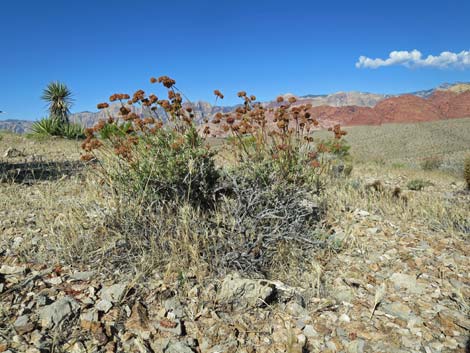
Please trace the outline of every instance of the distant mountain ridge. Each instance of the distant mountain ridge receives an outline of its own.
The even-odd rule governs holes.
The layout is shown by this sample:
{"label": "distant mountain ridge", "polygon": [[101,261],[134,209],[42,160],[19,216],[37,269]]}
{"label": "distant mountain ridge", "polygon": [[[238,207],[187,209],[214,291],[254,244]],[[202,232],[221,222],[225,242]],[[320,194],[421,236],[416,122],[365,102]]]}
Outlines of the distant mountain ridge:
{"label": "distant mountain ridge", "polygon": [[[319,120],[339,122],[344,125],[373,124],[385,122],[400,122],[434,120],[445,117],[449,114],[454,118],[460,114],[468,114],[461,117],[470,116],[470,97],[462,93],[470,92],[470,82],[457,82],[455,83],[444,83],[432,89],[403,94],[391,95],[352,91],[327,94],[296,96],[299,104],[310,104],[315,108],[312,112]],[[116,116],[119,111],[119,104],[114,104],[106,111],[90,112],[88,111],[72,114],[70,119],[87,127],[91,126],[101,119],[106,119],[109,114]],[[202,123],[204,118],[208,118],[218,112],[228,112],[233,110],[238,106],[213,106],[208,102],[199,101],[192,104],[198,122]],[[0,130],[6,130],[18,133],[25,133],[32,126],[32,121],[9,119],[0,121]],[[273,107],[278,105],[275,100],[262,103],[267,107]],[[139,107],[131,107],[137,114],[146,115]],[[283,96],[295,96],[288,93]],[[442,92],[448,93],[442,96]]]}

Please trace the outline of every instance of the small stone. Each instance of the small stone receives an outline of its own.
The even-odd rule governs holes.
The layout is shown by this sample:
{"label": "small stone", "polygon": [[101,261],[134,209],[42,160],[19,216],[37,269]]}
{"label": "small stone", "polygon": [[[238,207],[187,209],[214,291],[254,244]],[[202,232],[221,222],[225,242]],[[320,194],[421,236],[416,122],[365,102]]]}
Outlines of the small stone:
{"label": "small stone", "polygon": [[177,336],[181,336],[183,334],[184,330],[183,325],[181,321],[177,319],[173,320],[163,319],[158,322],[154,325],[157,329],[163,332],[166,332],[171,333]]}
{"label": "small stone", "polygon": [[33,331],[35,327],[33,322],[31,322],[28,315],[22,315],[16,319],[13,325],[15,329],[18,334],[24,334]]}
{"label": "small stone", "polygon": [[111,309],[113,305],[110,301],[103,299],[99,301],[98,302],[95,306],[95,308],[99,311],[106,313]]}
{"label": "small stone", "polygon": [[186,343],[178,341],[174,342],[170,341],[168,344],[163,350],[164,353],[194,353],[194,352]]}
{"label": "small stone", "polygon": [[167,316],[172,318],[176,318],[180,319],[183,318],[184,313],[184,309],[183,306],[180,301],[176,298],[170,298],[164,301],[164,307],[167,312]]}
{"label": "small stone", "polygon": [[122,300],[127,288],[127,283],[118,283],[120,284],[116,284],[102,288],[100,292],[100,298],[104,300],[107,300],[113,303],[116,303]]}
{"label": "small stone", "polygon": [[370,215],[370,213],[364,210],[358,210],[356,213],[357,215],[362,217],[366,217]]}
{"label": "small stone", "polygon": [[347,351],[350,353],[363,353],[364,351],[365,341],[361,339],[357,339],[357,340],[350,342],[347,347]]}
{"label": "small stone", "polygon": [[36,305],[39,307],[47,305],[51,303],[51,302],[47,296],[45,295],[38,295],[36,299]]}
{"label": "small stone", "polygon": [[3,156],[5,158],[11,158],[24,157],[24,153],[15,148],[12,147],[8,147]]}
{"label": "small stone", "polygon": [[338,290],[333,293],[334,298],[340,303],[344,302],[351,303],[353,300],[355,295],[353,290],[349,288],[345,287],[342,289]]}
{"label": "small stone", "polygon": [[21,274],[25,273],[26,270],[26,266],[16,266],[2,265],[0,268],[0,274],[7,275],[14,275]]}
{"label": "small stone", "polygon": [[411,313],[411,309],[407,306],[403,304],[398,302],[393,302],[395,303],[387,304],[383,304],[382,306],[382,310],[386,313],[390,315],[394,316],[406,321],[410,318]]}
{"label": "small stone", "polygon": [[144,339],[148,340],[150,336],[149,322],[148,315],[146,307],[139,302],[137,302],[133,305],[130,318],[126,321],[125,326],[127,330],[134,333]]}
{"label": "small stone", "polygon": [[218,297],[219,301],[235,305],[240,308],[265,306],[264,305],[270,302],[270,298],[274,295],[275,286],[263,280],[256,280],[240,278],[238,275],[228,275],[223,282]]}
{"label": "small stone", "polygon": [[346,314],[342,314],[339,318],[339,321],[345,322],[349,323],[351,321],[350,317]]}
{"label": "small stone", "polygon": [[62,283],[63,281],[61,277],[52,277],[50,278],[45,280],[45,282],[50,284],[53,285],[58,285]]}
{"label": "small stone", "polygon": [[379,233],[380,229],[379,231],[379,228],[373,227],[375,228],[369,228],[366,230],[367,234],[371,235],[375,235],[375,234]]}
{"label": "small stone", "polygon": [[305,335],[304,334],[300,334],[298,335],[297,336],[297,343],[302,347],[304,347],[306,345],[307,339]]}
{"label": "small stone", "polygon": [[95,331],[101,326],[99,319],[97,310],[89,310],[91,311],[83,312],[80,316],[80,325],[84,330]]}
{"label": "small stone", "polygon": [[39,314],[41,321],[42,327],[50,328],[58,325],[64,320],[76,313],[80,309],[80,305],[72,298],[67,296],[60,299],[55,302],[40,309]]}
{"label": "small stone", "polygon": [[29,340],[30,344],[32,344],[36,346],[40,346],[40,345],[44,338],[40,331],[39,330],[35,330],[30,334],[30,338]]}
{"label": "small stone", "polygon": [[24,239],[21,237],[15,237],[13,241],[12,248],[17,249],[22,244]]}
{"label": "small stone", "polygon": [[414,294],[422,294],[424,291],[424,286],[418,284],[415,276],[413,276],[401,273],[395,273],[390,277],[390,281],[394,284],[394,287],[399,290],[404,289]]}
{"label": "small stone", "polygon": [[296,320],[296,324],[295,322],[297,329],[298,327],[301,331],[305,326],[306,325],[304,321],[305,320],[298,319],[300,320]]}
{"label": "small stone", "polygon": [[306,337],[311,338],[320,336],[319,335],[317,331],[316,333],[316,331],[312,325],[306,325],[303,329],[303,333]]}
{"label": "small stone", "polygon": [[292,302],[287,303],[285,310],[288,313],[297,318],[302,319],[306,318],[308,315],[308,311],[301,305],[295,301],[290,301]]}
{"label": "small stone", "polygon": [[94,272],[92,271],[84,271],[82,272],[76,272],[70,275],[70,277],[72,280],[79,281],[87,281],[91,279],[94,275]]}

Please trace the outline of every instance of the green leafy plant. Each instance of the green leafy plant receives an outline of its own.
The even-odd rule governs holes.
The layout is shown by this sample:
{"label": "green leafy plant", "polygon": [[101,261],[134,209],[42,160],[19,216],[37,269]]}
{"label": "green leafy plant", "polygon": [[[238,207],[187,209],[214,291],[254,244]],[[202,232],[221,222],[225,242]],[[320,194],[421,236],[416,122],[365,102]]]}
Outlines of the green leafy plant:
{"label": "green leafy plant", "polygon": [[194,129],[190,129],[184,133],[180,134],[171,129],[163,128],[154,134],[136,137],[132,146],[128,149],[122,145],[115,145],[117,149],[115,152],[121,153],[117,161],[113,156],[114,162],[106,172],[112,183],[115,190],[119,190],[122,197],[126,198],[131,197],[145,208],[152,204],[158,204],[172,202],[184,202],[205,208],[211,207],[214,201],[213,196],[219,175],[213,160],[213,153],[206,148],[203,141]]}
{"label": "green leafy plant", "polygon": [[69,123],[63,124],[60,120],[53,118],[44,118],[32,124],[31,129],[32,135],[39,137],[54,136],[62,137],[72,139],[80,139],[85,138],[84,129],[81,125],[74,123]]}
{"label": "green leafy plant", "polygon": [[433,185],[431,182],[420,179],[414,179],[410,181],[407,184],[408,189],[416,191],[420,191],[425,187]]}
{"label": "green leafy plant", "polygon": [[33,134],[40,135],[45,135],[54,136],[59,134],[60,132],[60,127],[61,125],[59,120],[51,118],[43,118],[38,121],[33,123],[31,127],[31,130]]}
{"label": "green leafy plant", "polygon": [[82,125],[75,123],[70,123],[70,122],[65,124],[61,124],[61,130],[60,128],[59,136],[70,139],[81,139],[85,138],[85,131]]}

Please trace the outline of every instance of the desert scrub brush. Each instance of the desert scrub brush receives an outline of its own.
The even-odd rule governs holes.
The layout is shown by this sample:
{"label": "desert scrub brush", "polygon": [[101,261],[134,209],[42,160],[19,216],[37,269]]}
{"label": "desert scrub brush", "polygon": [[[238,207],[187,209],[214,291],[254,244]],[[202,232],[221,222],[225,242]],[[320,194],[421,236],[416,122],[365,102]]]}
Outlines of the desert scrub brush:
{"label": "desert scrub brush", "polygon": [[470,190],[470,154],[468,155],[467,155],[464,161],[464,178],[466,182],[467,190]]}

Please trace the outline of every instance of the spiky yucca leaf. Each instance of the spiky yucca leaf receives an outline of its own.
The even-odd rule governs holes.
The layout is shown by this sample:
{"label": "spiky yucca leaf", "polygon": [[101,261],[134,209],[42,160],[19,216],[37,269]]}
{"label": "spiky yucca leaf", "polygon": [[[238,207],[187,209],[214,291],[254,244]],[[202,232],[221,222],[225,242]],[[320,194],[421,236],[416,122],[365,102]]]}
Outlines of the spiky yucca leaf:
{"label": "spiky yucca leaf", "polygon": [[70,108],[72,105],[73,100],[72,97],[72,93],[65,84],[57,81],[49,83],[47,87],[44,89],[43,94],[41,98],[49,104],[49,108],[50,116],[58,120],[63,123],[68,123],[68,118],[70,114]]}
{"label": "spiky yucca leaf", "polygon": [[36,122],[31,126],[31,130],[33,134],[38,135],[48,135],[52,136],[58,134],[60,130],[60,122],[58,119],[50,118],[42,118],[42,119]]}

